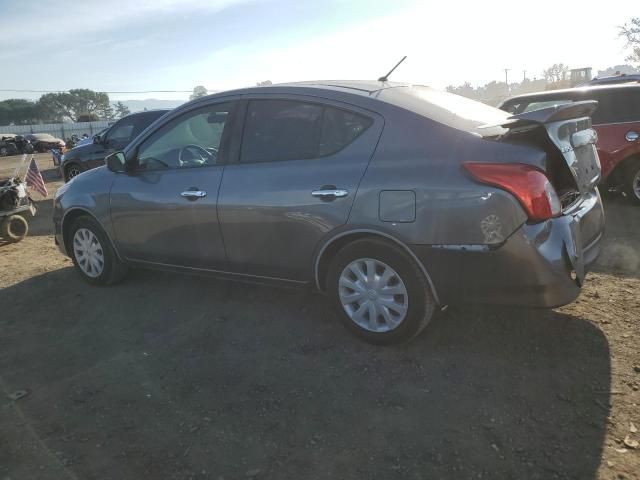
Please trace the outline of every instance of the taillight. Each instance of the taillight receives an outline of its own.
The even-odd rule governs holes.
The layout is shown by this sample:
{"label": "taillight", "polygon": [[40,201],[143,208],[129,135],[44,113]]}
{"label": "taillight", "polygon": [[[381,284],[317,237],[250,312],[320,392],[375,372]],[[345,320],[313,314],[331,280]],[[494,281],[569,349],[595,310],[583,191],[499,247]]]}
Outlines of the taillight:
{"label": "taillight", "polygon": [[469,162],[464,164],[465,169],[479,182],[497,187],[512,193],[521,204],[527,213],[528,218],[533,221],[542,221],[557,216],[561,213],[561,206],[560,201],[555,190],[544,173],[536,168],[529,165],[510,163],[505,164],[499,163],[475,163]]}

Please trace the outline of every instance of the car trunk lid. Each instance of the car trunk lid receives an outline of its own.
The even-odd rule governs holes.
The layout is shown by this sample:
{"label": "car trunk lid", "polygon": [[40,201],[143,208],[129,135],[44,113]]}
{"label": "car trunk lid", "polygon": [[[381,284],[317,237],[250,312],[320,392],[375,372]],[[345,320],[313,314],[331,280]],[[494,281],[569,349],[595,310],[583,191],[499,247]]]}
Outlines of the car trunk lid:
{"label": "car trunk lid", "polygon": [[594,190],[601,178],[601,169],[596,147],[597,135],[591,124],[591,115],[597,107],[597,101],[582,101],[547,108],[511,116],[498,125],[485,126],[478,129],[479,134],[493,132],[496,126],[506,129],[499,137],[492,134],[486,136],[502,142],[533,144],[544,148],[548,156],[545,172],[556,189],[565,209],[575,204],[578,200]]}

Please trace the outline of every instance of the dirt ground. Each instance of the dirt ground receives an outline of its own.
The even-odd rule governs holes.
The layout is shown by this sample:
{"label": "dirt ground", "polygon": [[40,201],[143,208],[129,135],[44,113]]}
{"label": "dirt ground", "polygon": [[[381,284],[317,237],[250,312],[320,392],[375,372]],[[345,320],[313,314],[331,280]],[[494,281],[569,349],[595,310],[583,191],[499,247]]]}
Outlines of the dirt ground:
{"label": "dirt ground", "polygon": [[[375,348],[351,338],[328,310],[321,296],[305,291],[223,282],[205,278],[138,271],[122,284],[109,288],[88,287],[74,272],[70,261],[57,252],[51,235],[50,200],[39,201],[39,215],[31,221],[31,235],[18,245],[0,245],[0,479],[401,479],[638,479],[640,472],[640,431],[640,209],[627,205],[624,199],[608,196],[606,246],[595,273],[591,273],[580,299],[573,304],[553,311],[467,307],[453,307],[436,319],[424,334],[410,344],[392,348]],[[58,182],[48,154],[37,157],[52,196]],[[8,174],[17,157],[0,158],[0,178]],[[17,401],[7,397],[20,389],[29,393]]]}

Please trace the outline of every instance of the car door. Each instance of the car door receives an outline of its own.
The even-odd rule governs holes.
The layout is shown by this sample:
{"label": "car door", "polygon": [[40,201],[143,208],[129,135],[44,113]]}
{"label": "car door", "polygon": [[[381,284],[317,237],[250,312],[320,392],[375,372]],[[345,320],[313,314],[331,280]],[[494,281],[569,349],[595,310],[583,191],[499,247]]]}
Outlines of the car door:
{"label": "car door", "polygon": [[[631,89],[612,89],[599,92],[594,96],[599,103],[598,108],[593,116],[594,128],[598,135],[598,151],[602,169],[603,179],[607,177],[621,161],[640,153],[640,89],[635,88]],[[623,181],[622,177],[618,181]]]}
{"label": "car door", "polygon": [[111,216],[119,248],[123,255],[130,260],[172,266],[214,270],[223,270],[227,263],[218,221],[217,198],[227,153],[228,140],[232,126],[234,102],[226,101],[196,108],[180,114],[149,134],[137,147],[137,153],[128,173],[117,176],[110,192]]}
{"label": "car door", "polygon": [[256,94],[244,103],[244,125],[240,150],[235,163],[226,167],[219,197],[219,216],[231,271],[252,275],[302,281],[308,278],[314,250],[322,238],[332,230],[346,223],[360,181],[377,144],[383,125],[383,119],[374,113],[338,103],[293,95],[288,97]]}

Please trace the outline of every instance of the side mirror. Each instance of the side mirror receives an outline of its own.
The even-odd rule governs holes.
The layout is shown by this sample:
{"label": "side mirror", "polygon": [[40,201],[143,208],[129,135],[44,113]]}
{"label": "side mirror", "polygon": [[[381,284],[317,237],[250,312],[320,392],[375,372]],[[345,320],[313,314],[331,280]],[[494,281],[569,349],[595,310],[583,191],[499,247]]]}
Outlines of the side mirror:
{"label": "side mirror", "polygon": [[98,144],[102,143],[102,139],[100,135],[95,135],[93,138],[93,142],[94,144]]}
{"label": "side mirror", "polygon": [[120,173],[125,172],[126,168],[126,158],[123,152],[119,151],[109,155],[105,159],[106,165],[109,170],[115,173]]}

